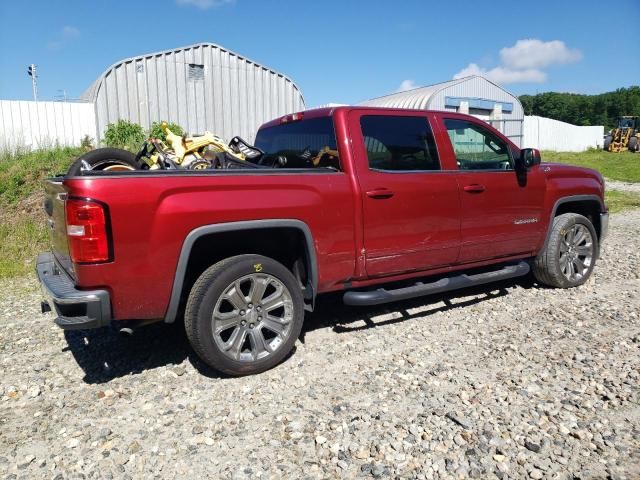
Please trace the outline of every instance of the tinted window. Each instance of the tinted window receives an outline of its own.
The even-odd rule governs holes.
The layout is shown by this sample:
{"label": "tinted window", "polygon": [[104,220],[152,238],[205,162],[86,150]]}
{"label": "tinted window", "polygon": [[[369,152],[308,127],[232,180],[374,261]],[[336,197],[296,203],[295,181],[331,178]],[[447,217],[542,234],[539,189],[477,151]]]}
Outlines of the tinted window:
{"label": "tinted window", "polygon": [[472,122],[454,119],[445,119],[445,123],[456,157],[459,168],[476,170],[481,169],[513,169],[508,145],[496,135],[487,129]]}
{"label": "tinted window", "polygon": [[361,117],[361,127],[370,168],[378,170],[393,171],[438,170],[440,169],[434,138],[426,118],[422,117],[394,116],[384,116],[370,115]]}
{"label": "tinted window", "polygon": [[261,158],[260,163],[267,165],[275,165],[279,163],[285,168],[303,168],[326,167],[339,169],[339,155],[337,149],[333,122],[331,116],[297,121],[260,129],[256,137],[255,146],[264,151],[265,155]]}

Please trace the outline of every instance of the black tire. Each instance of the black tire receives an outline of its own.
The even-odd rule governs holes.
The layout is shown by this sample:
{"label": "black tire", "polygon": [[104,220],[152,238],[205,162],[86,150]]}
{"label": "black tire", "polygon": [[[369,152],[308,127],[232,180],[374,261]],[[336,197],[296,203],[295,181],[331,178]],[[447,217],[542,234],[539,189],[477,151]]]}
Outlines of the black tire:
{"label": "black tire", "polygon": [[604,140],[603,149],[603,150],[608,151],[610,147],[612,141],[612,137],[611,135],[607,135]]}
{"label": "black tire", "polygon": [[101,148],[87,152],[76,160],[71,166],[68,171],[68,176],[76,176],[80,175],[83,169],[83,162],[89,165],[91,170],[101,171],[102,170],[135,170],[140,168],[139,164],[136,160],[135,155],[131,152],[122,149],[112,148]]}
{"label": "black tire", "polygon": [[[554,218],[547,244],[535,259],[533,267],[533,274],[537,281],[545,285],[558,288],[572,288],[583,284],[588,280],[592,272],[599,254],[599,247],[598,238],[594,227],[587,217],[574,213],[565,213]],[[592,248],[591,257],[587,265],[587,258],[581,259],[578,251],[586,246],[580,246],[568,252],[563,253],[572,255],[576,253],[578,260],[584,263],[584,269],[578,278],[570,278],[564,273],[561,260],[562,250],[566,250],[566,242],[567,236],[576,225],[581,225],[589,232]],[[586,236],[582,228],[578,228]],[[583,245],[587,245],[589,238]]]}
{"label": "black tire", "polygon": [[634,136],[629,138],[628,146],[628,150],[631,152],[637,152],[638,150],[638,138]]}
{"label": "black tire", "polygon": [[[280,263],[270,258],[259,255],[250,254],[231,257],[221,261],[205,270],[192,287],[186,306],[184,319],[187,336],[196,354],[208,365],[224,373],[236,376],[260,373],[277,365],[291,352],[300,333],[304,318],[304,301],[299,283],[291,272]],[[274,318],[266,314],[268,306],[266,300],[277,294],[278,289],[270,284],[276,292],[270,294],[268,285],[261,298],[266,302],[248,303],[245,311],[231,303],[232,295],[223,296],[240,281],[250,283],[249,292],[242,291],[247,285],[239,284],[245,302],[252,295],[255,278],[266,283],[268,278],[273,278],[278,287],[282,287],[283,297],[283,317],[289,317],[288,321],[278,325],[284,325],[287,330],[281,337],[271,338],[267,344],[266,336],[274,333],[260,314],[261,307],[264,318]],[[232,316],[235,324],[214,332],[215,314]],[[261,352],[267,356],[259,358],[255,344],[257,337],[263,340],[262,346],[270,346]],[[233,356],[234,347],[222,348],[228,344],[235,344],[239,353]],[[232,308],[233,312],[221,312],[226,304],[226,310]],[[222,336],[228,332],[229,336],[226,341]],[[249,343],[245,351],[245,342]]]}

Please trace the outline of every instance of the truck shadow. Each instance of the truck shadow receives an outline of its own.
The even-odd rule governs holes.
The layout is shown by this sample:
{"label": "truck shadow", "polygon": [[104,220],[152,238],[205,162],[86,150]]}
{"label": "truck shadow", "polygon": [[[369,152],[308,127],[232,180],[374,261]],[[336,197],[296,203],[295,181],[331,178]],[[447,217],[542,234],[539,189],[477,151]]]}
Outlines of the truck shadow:
{"label": "truck shadow", "polygon": [[123,334],[114,328],[104,328],[92,330],[65,331],[65,337],[68,346],[64,349],[73,354],[75,360],[84,373],[83,381],[92,384],[106,383],[122,376],[138,374],[145,371],[172,365],[179,365],[192,354],[189,344],[181,324],[155,324],[140,328],[130,335]]}
{"label": "truck shadow", "polygon": [[[226,376],[207,366],[192,352],[181,321],[171,325],[157,324],[142,327],[130,335],[124,335],[114,328],[80,331],[65,331],[67,346],[63,351],[70,351],[84,374],[83,381],[90,384],[107,383],[116,378],[138,374],[158,368],[175,366],[174,372],[179,375],[185,371],[179,365],[188,360],[199,373],[210,378],[226,378]],[[380,328],[414,318],[428,316],[438,312],[468,307],[498,297],[506,296],[513,287],[537,288],[527,276],[489,285],[370,307],[347,307],[342,302],[342,294],[329,294],[318,298],[316,309],[312,314],[307,314],[300,339],[304,344],[306,333],[328,327],[340,335],[372,328]]]}
{"label": "truck shadow", "polygon": [[321,328],[331,328],[336,333],[341,334],[382,327],[402,322],[413,318],[424,317],[437,313],[475,305],[491,299],[505,296],[509,294],[509,289],[517,286],[528,289],[533,288],[544,288],[534,283],[533,279],[527,276],[475,287],[379,305],[366,307],[353,307],[344,305],[342,301],[342,293],[335,293],[326,295],[320,298],[313,313],[307,315],[300,339],[304,344],[306,333]]}

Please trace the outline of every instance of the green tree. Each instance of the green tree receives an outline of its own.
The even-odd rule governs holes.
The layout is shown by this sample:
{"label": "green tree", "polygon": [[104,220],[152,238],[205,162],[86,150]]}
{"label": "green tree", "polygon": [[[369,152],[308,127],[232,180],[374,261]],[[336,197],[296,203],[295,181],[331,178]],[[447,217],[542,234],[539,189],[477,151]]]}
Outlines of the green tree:
{"label": "green tree", "polygon": [[640,86],[632,86],[627,88],[621,88],[614,91],[595,95],[588,95],[553,92],[546,92],[534,95],[521,95],[520,100],[524,109],[525,115],[534,115],[546,117],[578,125],[604,125],[607,130],[615,126],[617,117],[625,115],[640,116]]}

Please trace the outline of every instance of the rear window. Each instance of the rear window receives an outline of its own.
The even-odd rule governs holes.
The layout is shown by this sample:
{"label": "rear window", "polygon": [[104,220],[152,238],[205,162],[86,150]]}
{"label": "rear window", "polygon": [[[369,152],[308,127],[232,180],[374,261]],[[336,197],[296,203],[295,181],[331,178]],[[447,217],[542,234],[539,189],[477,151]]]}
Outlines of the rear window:
{"label": "rear window", "polygon": [[256,137],[255,146],[261,149],[265,154],[260,160],[261,165],[280,166],[284,168],[328,168],[339,170],[340,166],[332,117],[322,117],[307,120],[297,121],[260,129]]}

